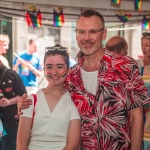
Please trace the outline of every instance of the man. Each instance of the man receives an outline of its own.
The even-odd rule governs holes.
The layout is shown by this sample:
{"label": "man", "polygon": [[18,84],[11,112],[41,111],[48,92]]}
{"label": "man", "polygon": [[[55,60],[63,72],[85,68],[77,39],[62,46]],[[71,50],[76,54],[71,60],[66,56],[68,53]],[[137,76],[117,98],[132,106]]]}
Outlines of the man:
{"label": "man", "polygon": [[3,136],[0,136],[0,150],[16,150],[16,141],[18,126],[19,121],[16,115],[17,115],[17,103],[19,96],[23,95],[23,93],[26,93],[26,90],[20,77],[16,72],[10,69],[7,69],[6,66],[5,67],[1,61],[0,62],[0,89],[2,92],[3,96],[0,100],[0,117],[2,121],[3,125]]}
{"label": "man", "polygon": [[38,44],[36,40],[34,39],[30,39],[29,42],[29,49],[28,47],[27,51],[23,51],[19,56],[20,57],[16,57],[13,64],[13,70],[18,71],[19,76],[20,76],[23,81],[26,88],[28,94],[33,94],[37,92],[38,85],[37,81],[36,76],[41,76],[42,74],[42,63],[41,59],[36,53]]}
{"label": "man", "polygon": [[8,35],[5,35],[1,34],[0,37],[0,59],[4,65],[8,68],[10,68],[8,61],[3,55],[4,53],[5,55],[8,49],[10,40],[9,39]]}
{"label": "man", "polygon": [[[80,63],[73,67],[70,72],[66,81],[65,86],[70,93],[73,100],[78,109],[81,119],[81,131],[80,150],[120,150],[122,149],[141,150],[143,131],[143,105],[149,102],[150,100],[148,96],[147,90],[139,73],[138,68],[136,62],[132,58],[125,56],[117,55],[109,51],[102,47],[102,40],[105,40],[106,36],[106,31],[102,15],[95,11],[91,10],[85,10],[77,20],[76,33],[76,37],[79,48],[84,53],[84,57],[82,57]],[[27,107],[32,101],[23,99],[25,96],[21,99],[20,99],[18,104],[22,109]],[[130,125],[130,119],[132,120]]]}
{"label": "man", "polygon": [[128,51],[128,46],[126,40],[122,37],[119,36],[115,36],[111,38],[107,41],[106,46],[106,48],[110,51],[114,52],[118,54],[123,55],[123,56],[128,54],[128,53],[127,49]]}

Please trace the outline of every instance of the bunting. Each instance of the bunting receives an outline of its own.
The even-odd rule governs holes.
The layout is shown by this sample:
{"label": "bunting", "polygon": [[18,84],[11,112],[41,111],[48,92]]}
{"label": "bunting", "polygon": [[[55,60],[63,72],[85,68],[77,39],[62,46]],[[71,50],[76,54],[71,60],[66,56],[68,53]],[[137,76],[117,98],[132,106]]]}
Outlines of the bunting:
{"label": "bunting", "polygon": [[131,16],[131,14],[128,14],[122,11],[118,11],[117,13],[116,11],[116,15],[120,21],[124,23],[128,21]]}
{"label": "bunting", "polygon": [[26,19],[28,26],[32,26],[34,28],[43,26],[42,25],[42,23],[41,19],[42,21],[42,16],[39,8],[37,7],[39,6],[34,5],[30,5],[25,13],[26,17]]}
{"label": "bunting", "polygon": [[146,18],[146,16],[144,15],[142,23],[142,28],[145,29],[150,30],[150,18]]}
{"label": "bunting", "polygon": [[54,12],[53,17],[53,25],[56,26],[61,26],[64,22],[64,16],[62,8],[58,7],[55,7],[54,10],[53,14]]}
{"label": "bunting", "polygon": [[135,10],[143,11],[142,10],[142,0],[134,0]]}
{"label": "bunting", "polygon": [[119,4],[121,3],[121,0],[110,0],[114,3]]}

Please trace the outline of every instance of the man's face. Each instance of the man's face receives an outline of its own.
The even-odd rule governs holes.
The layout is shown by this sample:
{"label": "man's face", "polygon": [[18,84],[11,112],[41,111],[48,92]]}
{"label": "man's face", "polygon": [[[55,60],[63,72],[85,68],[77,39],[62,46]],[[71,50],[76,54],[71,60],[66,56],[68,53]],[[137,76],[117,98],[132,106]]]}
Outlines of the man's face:
{"label": "man's face", "polygon": [[39,45],[40,44],[36,41],[35,41],[31,43],[30,46],[30,52],[32,53],[36,52]]}
{"label": "man's face", "polygon": [[[88,56],[93,54],[102,48],[102,40],[105,40],[106,36],[106,30],[100,30],[104,28],[104,26],[99,17],[95,16],[87,17],[83,17],[83,16],[79,18],[77,22],[77,28],[76,26],[77,31],[76,38],[78,45],[83,53]],[[99,32],[97,32],[94,36],[93,32],[97,31],[99,30]],[[80,34],[82,35],[78,34],[78,33],[82,33]],[[82,34],[83,32],[84,34],[83,36]]]}
{"label": "man's face", "polygon": [[7,51],[8,47],[9,48],[8,44],[9,46],[9,42],[3,41],[5,42],[0,42],[0,55],[5,54]]}

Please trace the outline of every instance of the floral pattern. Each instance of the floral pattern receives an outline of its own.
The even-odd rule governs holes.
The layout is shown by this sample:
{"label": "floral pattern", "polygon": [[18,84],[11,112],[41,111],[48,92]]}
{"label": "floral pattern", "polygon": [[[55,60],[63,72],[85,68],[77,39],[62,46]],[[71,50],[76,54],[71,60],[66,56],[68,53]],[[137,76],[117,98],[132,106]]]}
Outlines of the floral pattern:
{"label": "floral pattern", "polygon": [[139,76],[139,71],[135,60],[127,56],[120,56],[110,52],[106,49],[105,54],[100,62],[102,66],[99,68],[98,79],[97,77],[98,84],[96,96],[92,94],[84,88],[80,68],[85,58],[82,58],[80,63],[73,67],[70,72],[66,81],[65,86],[71,94],[72,98],[74,102],[77,107],[80,114],[82,123],[81,130],[80,150],[128,150],[130,146],[130,125],[129,121],[130,117],[129,111],[134,108],[142,106],[150,101],[148,95],[147,90],[140,75]]}

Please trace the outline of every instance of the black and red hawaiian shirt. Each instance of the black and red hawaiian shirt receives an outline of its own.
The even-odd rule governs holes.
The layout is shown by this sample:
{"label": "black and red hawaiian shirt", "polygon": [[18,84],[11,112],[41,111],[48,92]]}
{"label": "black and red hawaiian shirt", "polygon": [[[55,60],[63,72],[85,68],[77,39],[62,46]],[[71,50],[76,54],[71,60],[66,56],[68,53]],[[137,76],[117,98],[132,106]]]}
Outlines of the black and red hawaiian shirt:
{"label": "black and red hawaiian shirt", "polygon": [[121,56],[110,52],[106,50],[104,55],[100,62],[101,64],[98,75],[97,80],[98,83],[96,95],[94,95],[85,89],[82,78],[80,68],[85,58],[82,58],[81,62],[72,68],[65,84],[65,86],[69,91],[74,102],[80,114],[82,123],[81,127],[81,131],[80,150],[128,150],[130,146],[130,125],[129,121],[130,117],[129,111],[138,107],[142,106],[150,101],[147,90],[141,77],[139,73],[138,67],[135,60],[130,57],[126,56]]}

